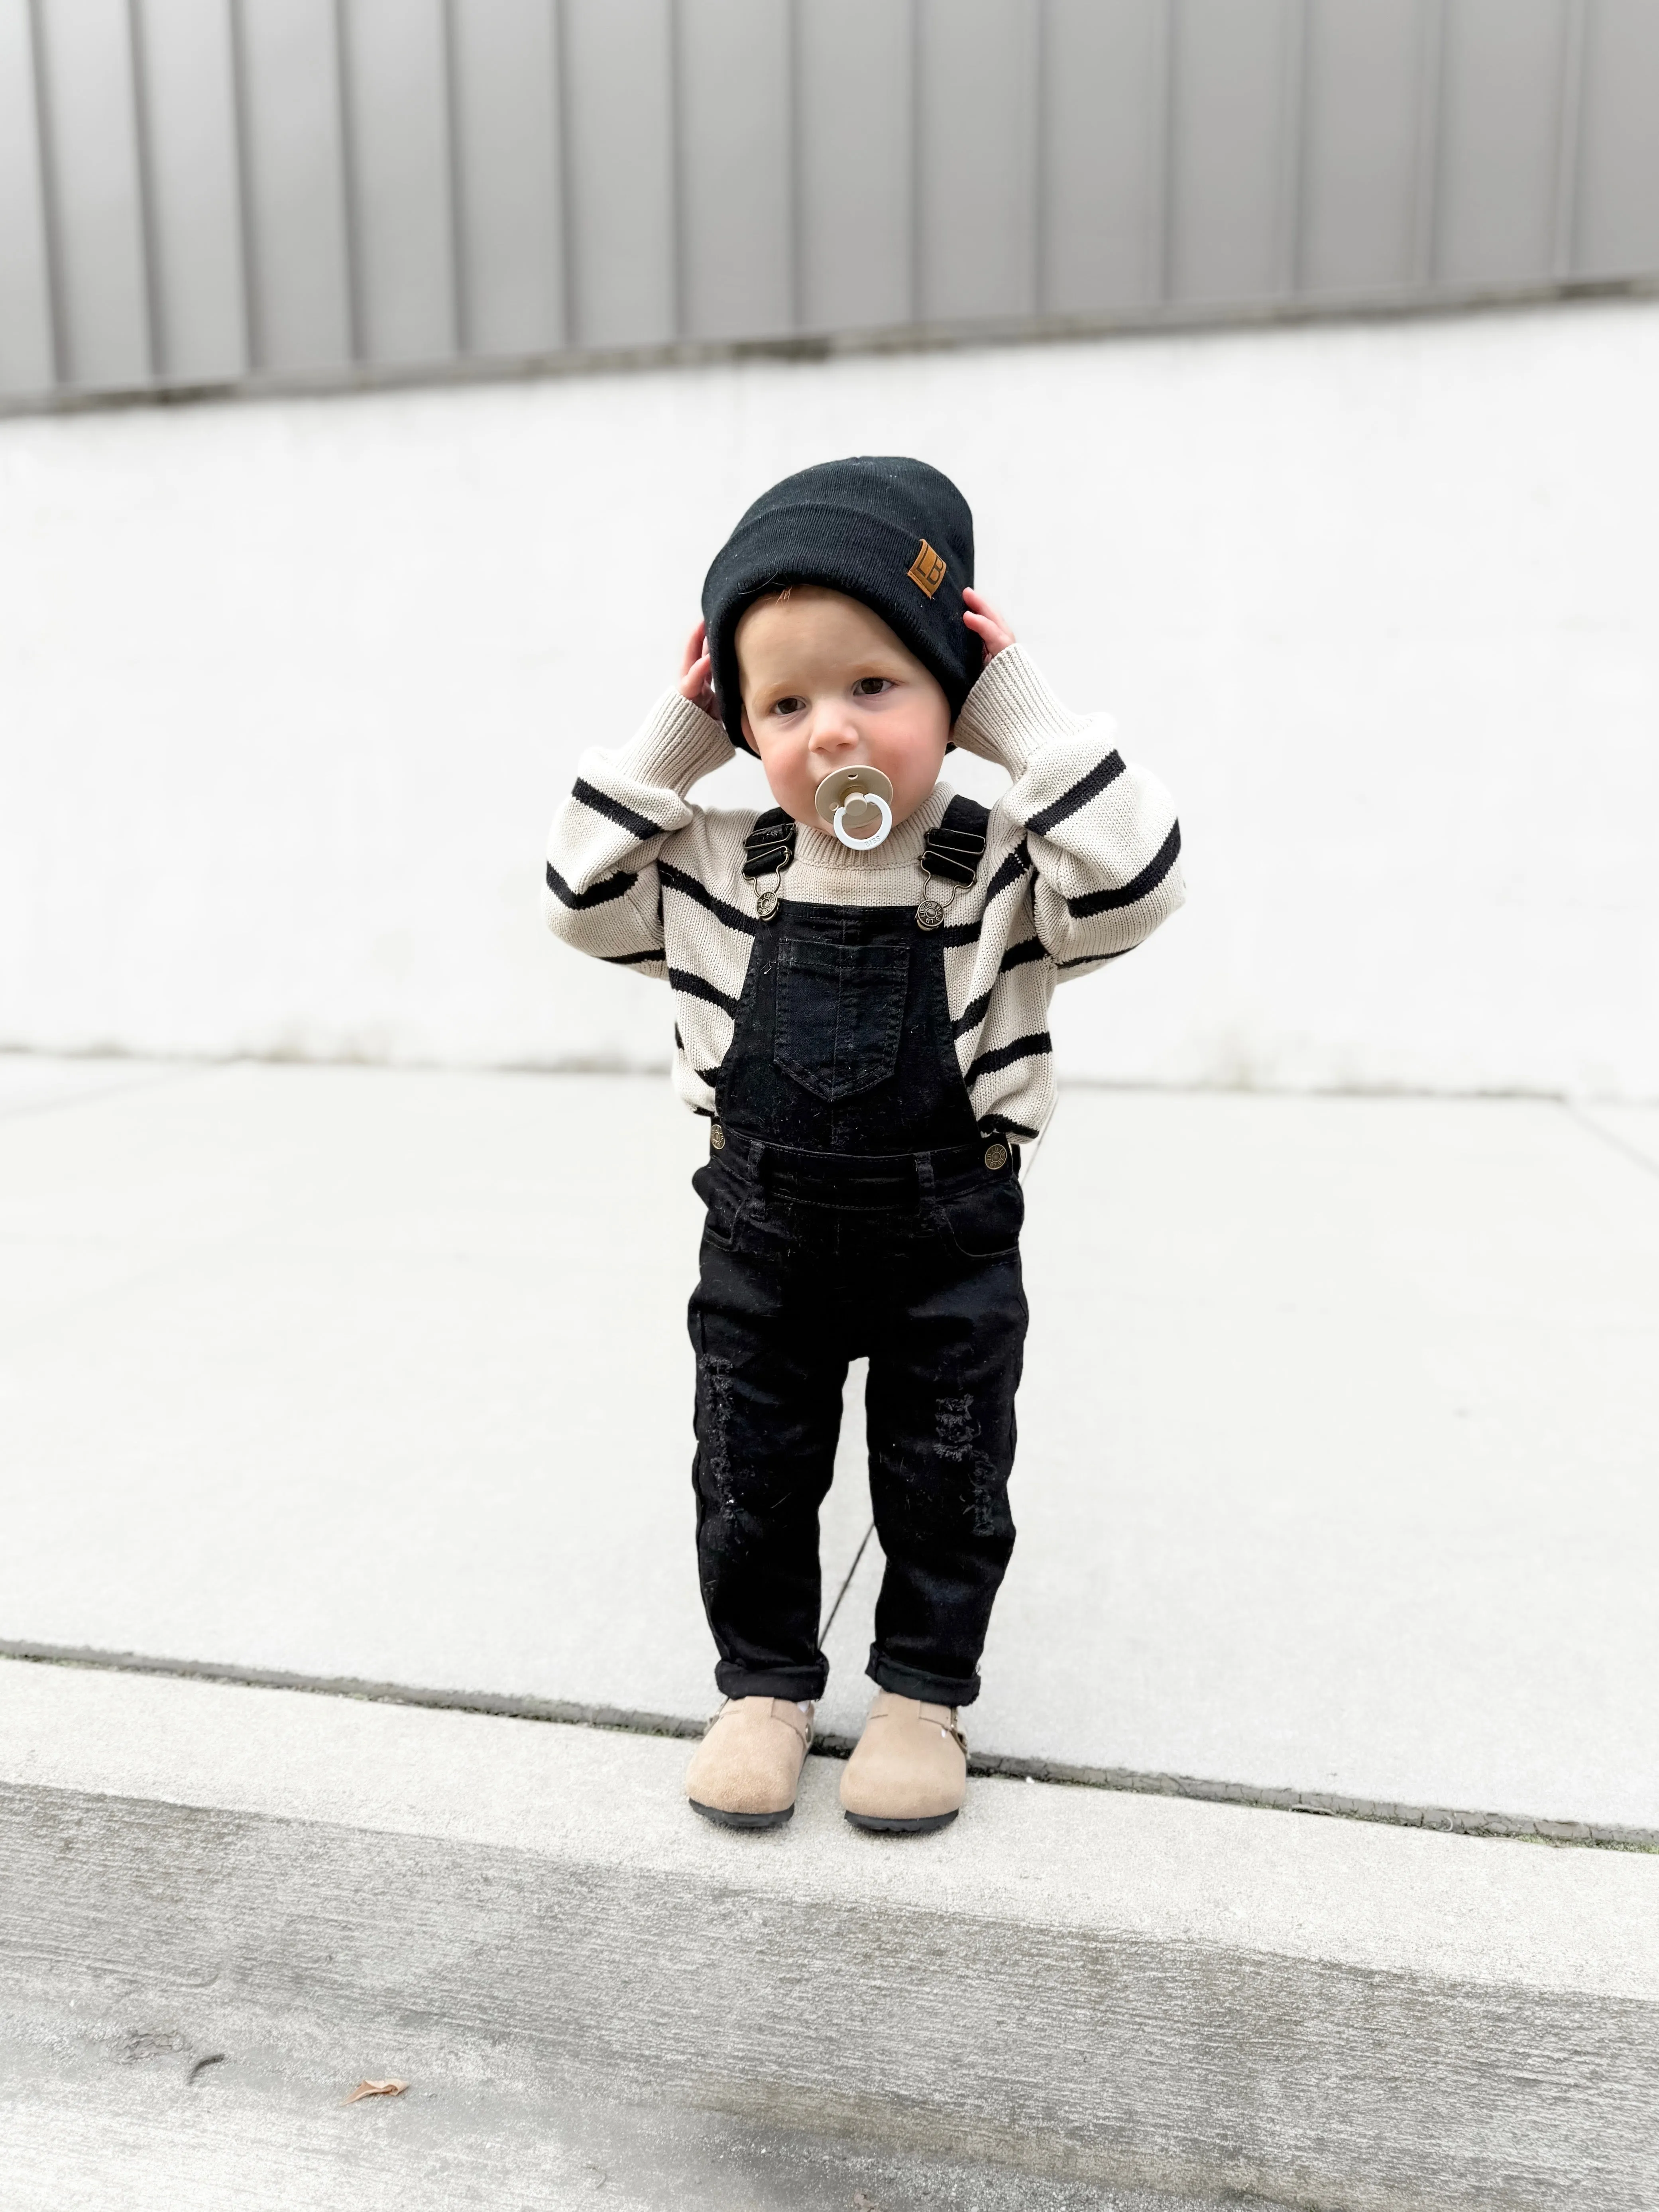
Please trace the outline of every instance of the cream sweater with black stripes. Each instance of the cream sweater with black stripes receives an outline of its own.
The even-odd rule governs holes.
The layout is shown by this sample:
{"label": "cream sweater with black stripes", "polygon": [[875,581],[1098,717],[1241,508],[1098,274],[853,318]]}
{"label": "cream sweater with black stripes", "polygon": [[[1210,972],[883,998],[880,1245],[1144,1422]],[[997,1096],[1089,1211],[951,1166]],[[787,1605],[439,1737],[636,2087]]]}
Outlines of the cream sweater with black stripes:
{"label": "cream sweater with black stripes", "polygon": [[[980,1126],[1020,1141],[1039,1134],[1052,1110],[1054,1077],[1046,1014],[1054,986],[1132,950],[1182,902],[1179,830],[1170,794],[1151,774],[1121,761],[1107,718],[1069,714],[1016,644],[987,664],[952,732],[959,744],[1006,767],[1013,782],[989,813],[987,848],[974,886],[959,890],[939,932],[958,1058]],[[553,821],[546,873],[545,916],[553,932],[586,953],[670,981],[675,995],[675,1089],[694,1111],[714,1114],[719,1068],[729,1044],[758,921],[755,883],[743,878],[744,842],[757,812],[698,809],[685,796],[695,782],[731,757],[722,726],[672,691],[625,750],[585,755],[574,790]],[[952,793],[945,783],[872,854],[856,854],[811,825],[799,829],[793,865],[780,878],[784,898],[824,904],[916,905],[922,890],[919,863],[925,833],[940,822]]]}

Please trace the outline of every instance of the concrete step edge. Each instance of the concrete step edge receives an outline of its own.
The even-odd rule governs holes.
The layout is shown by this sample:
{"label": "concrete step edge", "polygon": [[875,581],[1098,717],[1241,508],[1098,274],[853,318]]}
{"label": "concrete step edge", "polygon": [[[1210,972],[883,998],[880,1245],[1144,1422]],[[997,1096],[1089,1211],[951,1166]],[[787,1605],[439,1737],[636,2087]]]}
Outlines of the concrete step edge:
{"label": "concrete step edge", "polygon": [[106,1671],[0,1666],[0,2014],[12,2036],[118,2039],[165,2012],[201,2045],[297,2064],[323,2040],[389,2071],[450,2081],[603,2081],[609,2093],[1116,2184],[1365,2212],[1559,2205],[1631,2212],[1659,2200],[1659,1866],[1650,1858],[1293,1819],[1251,1808],[981,1780],[957,1826],[922,1845],[860,1837],[838,1819],[834,1765],[811,1761],[791,1828],[741,1838],[695,1820],[678,1796],[684,1745],[664,1739]]}

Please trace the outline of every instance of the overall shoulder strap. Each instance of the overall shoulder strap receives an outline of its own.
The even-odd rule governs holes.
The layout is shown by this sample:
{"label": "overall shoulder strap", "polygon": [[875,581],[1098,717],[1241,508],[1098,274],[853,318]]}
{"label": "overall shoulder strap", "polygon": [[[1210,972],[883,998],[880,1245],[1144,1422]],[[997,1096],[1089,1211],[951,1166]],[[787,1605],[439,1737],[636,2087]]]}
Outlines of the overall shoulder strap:
{"label": "overall shoulder strap", "polygon": [[925,835],[923,866],[929,875],[963,885],[973,884],[987,844],[989,809],[972,799],[957,793],[951,799],[939,824]]}
{"label": "overall shoulder strap", "polygon": [[779,806],[760,814],[744,840],[745,857],[742,872],[744,877],[750,879],[784,870],[793,860],[798,825],[785,809]]}

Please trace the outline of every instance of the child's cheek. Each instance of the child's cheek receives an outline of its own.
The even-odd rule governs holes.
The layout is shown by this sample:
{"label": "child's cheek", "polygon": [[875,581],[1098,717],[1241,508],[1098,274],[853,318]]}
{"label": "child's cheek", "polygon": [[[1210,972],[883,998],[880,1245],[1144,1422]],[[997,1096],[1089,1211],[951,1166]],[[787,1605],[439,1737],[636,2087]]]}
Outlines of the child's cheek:
{"label": "child's cheek", "polygon": [[919,717],[902,726],[895,726],[884,733],[888,742],[875,752],[876,763],[890,775],[906,815],[924,802],[935,787],[943,766],[944,749],[929,718]]}
{"label": "child's cheek", "polygon": [[814,782],[808,765],[805,744],[787,740],[770,744],[763,755],[763,769],[774,800],[798,820],[812,821]]}

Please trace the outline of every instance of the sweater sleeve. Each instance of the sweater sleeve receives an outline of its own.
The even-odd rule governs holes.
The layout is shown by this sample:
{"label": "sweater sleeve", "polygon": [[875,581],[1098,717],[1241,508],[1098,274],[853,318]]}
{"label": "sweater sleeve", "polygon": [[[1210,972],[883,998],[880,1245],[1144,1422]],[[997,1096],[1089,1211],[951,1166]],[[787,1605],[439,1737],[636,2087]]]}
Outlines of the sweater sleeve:
{"label": "sweater sleeve", "polygon": [[1018,825],[1034,877],[1033,903],[1037,935],[1065,977],[1133,949],[1183,902],[1180,830],[1170,794],[1150,772],[1125,762],[1115,746],[1113,726],[1108,717],[1073,715],[1056,700],[1030,659],[1014,644],[989,661],[963,708],[955,735],[966,748],[1005,766],[1014,781],[997,808]]}
{"label": "sweater sleeve", "polygon": [[658,857],[664,839],[689,825],[696,811],[684,795],[696,780],[731,757],[731,744],[722,727],[674,690],[663,696],[630,745],[612,753],[591,750],[582,757],[574,789],[556,815],[549,837],[544,915],[554,934],[596,957],[653,975],[666,975]]}

